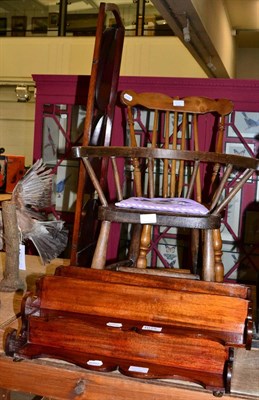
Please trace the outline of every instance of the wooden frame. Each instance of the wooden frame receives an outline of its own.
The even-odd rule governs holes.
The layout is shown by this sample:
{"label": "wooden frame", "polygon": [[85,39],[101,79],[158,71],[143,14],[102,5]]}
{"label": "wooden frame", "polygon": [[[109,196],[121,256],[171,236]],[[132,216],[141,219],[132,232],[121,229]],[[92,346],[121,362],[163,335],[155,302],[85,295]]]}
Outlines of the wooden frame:
{"label": "wooden frame", "polygon": [[[119,78],[119,74],[125,30],[117,6],[110,4],[101,3],[99,9],[94,50],[87,102],[82,144],[85,146],[92,143],[102,144],[106,146],[110,145],[115,106],[117,99],[117,91]],[[95,208],[95,200],[92,199],[84,205],[84,199],[87,187],[86,173],[82,162],[80,163],[79,172],[77,196],[71,252],[71,264],[78,265],[87,265],[91,256],[91,250],[95,247],[95,232],[87,238],[91,238],[91,243],[85,243],[85,234],[81,235],[85,222],[93,232],[97,231],[85,221],[89,220],[86,213],[82,212],[84,208],[90,206]],[[116,20],[116,25],[109,29],[105,29],[105,20],[107,12],[112,12]],[[107,167],[102,161],[100,167],[103,178],[107,173]]]}
{"label": "wooden frame", "polygon": [[67,16],[67,27],[66,31],[74,34],[75,35],[91,35],[95,33],[97,24],[98,14],[94,13],[84,14],[70,14],[70,12]]}
{"label": "wooden frame", "polygon": [[3,17],[1,17],[0,20],[0,36],[6,36],[7,30],[7,18]]}
{"label": "wooden frame", "polygon": [[27,24],[27,17],[25,16],[12,16],[11,23],[12,36],[25,36],[26,32]]}
{"label": "wooden frame", "polygon": [[59,14],[57,13],[49,13],[48,20],[48,27],[51,28],[56,28],[58,27],[59,19]]}
{"label": "wooden frame", "polygon": [[31,32],[34,34],[47,34],[48,28],[48,18],[46,17],[32,17],[31,22],[32,22],[31,27]]}

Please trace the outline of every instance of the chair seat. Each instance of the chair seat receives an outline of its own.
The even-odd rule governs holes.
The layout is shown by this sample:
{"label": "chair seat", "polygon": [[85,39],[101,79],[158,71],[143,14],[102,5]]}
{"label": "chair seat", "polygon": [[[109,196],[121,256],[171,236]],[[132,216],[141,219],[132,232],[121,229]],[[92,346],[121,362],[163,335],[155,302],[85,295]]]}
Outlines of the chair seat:
{"label": "chair seat", "polygon": [[197,215],[205,215],[209,213],[209,210],[203,205],[194,200],[185,198],[179,198],[175,197],[171,198],[162,198],[158,197],[154,198],[138,197],[130,197],[130,198],[123,200],[119,202],[115,203],[116,206],[125,208],[142,209],[149,210],[170,212],[178,214]]}
{"label": "chair seat", "polygon": [[[137,224],[141,223],[153,225],[168,226],[184,228],[211,229],[218,229],[220,226],[221,216],[208,213],[206,214],[194,214],[191,209],[188,213],[184,214],[180,212],[172,213],[174,212],[162,211],[142,208],[132,209],[134,208],[119,207],[113,204],[109,204],[111,205],[99,207],[98,213],[98,217],[100,220],[104,220],[112,222],[115,221],[121,223],[126,223],[130,221],[130,223]],[[151,213],[156,215],[149,219],[147,218]],[[143,223],[140,216],[146,216],[146,217]]]}

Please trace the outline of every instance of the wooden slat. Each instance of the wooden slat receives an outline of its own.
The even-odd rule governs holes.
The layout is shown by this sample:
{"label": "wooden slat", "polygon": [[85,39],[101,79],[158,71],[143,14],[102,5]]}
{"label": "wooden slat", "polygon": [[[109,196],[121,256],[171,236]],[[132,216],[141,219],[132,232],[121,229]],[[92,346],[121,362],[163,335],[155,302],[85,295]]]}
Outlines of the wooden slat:
{"label": "wooden slat", "polygon": [[99,157],[110,157],[112,156],[124,158],[150,158],[150,157],[162,159],[190,160],[194,161],[198,159],[202,162],[208,162],[209,159],[211,163],[232,164],[241,168],[254,168],[255,170],[259,170],[259,160],[254,158],[230,154],[223,154],[212,152],[208,152],[202,151],[194,152],[187,150],[172,150],[160,148],[149,148],[135,147],[137,148],[129,147],[122,147],[110,146],[112,147],[99,146],[98,149],[94,146],[80,147],[73,147],[72,150],[73,156],[76,158],[92,156]]}
{"label": "wooden slat", "polygon": [[101,271],[93,270],[89,268],[81,268],[70,266],[65,266],[63,265],[56,268],[55,274],[61,276],[65,276],[89,280],[100,281],[114,283],[124,283],[130,285],[135,285],[143,287],[158,287],[171,290],[178,290],[183,292],[190,291],[194,293],[205,293],[209,294],[212,293],[219,295],[224,295],[232,297],[238,297],[250,300],[250,288],[246,285],[226,283],[200,282],[202,281],[193,282],[186,279],[169,279],[166,277],[156,276],[154,280],[153,276],[133,274],[124,272],[120,273],[105,270]]}

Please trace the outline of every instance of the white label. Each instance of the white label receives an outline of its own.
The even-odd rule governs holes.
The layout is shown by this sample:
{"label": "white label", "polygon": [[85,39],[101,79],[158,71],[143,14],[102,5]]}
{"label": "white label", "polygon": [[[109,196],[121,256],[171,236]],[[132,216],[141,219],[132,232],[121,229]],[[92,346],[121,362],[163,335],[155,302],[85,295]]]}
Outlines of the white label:
{"label": "white label", "polygon": [[103,364],[104,363],[100,360],[88,360],[87,363],[87,365],[94,366],[102,366]]}
{"label": "white label", "polygon": [[162,327],[150,326],[144,326],[143,325],[142,330],[147,330],[151,331],[160,332],[162,331]]}
{"label": "white label", "polygon": [[125,92],[124,97],[125,99],[129,101],[132,101],[132,96],[126,93]]}
{"label": "white label", "polygon": [[132,372],[147,373],[148,373],[149,369],[149,368],[140,367],[136,366],[130,366],[128,369],[128,371]]}
{"label": "white label", "polygon": [[149,224],[155,223],[157,222],[157,218],[156,214],[141,214],[140,217],[140,223],[143,224],[147,224],[151,223]]}
{"label": "white label", "polygon": [[173,106],[179,106],[183,107],[185,105],[184,100],[173,100]]}
{"label": "white label", "polygon": [[109,321],[106,325],[110,327],[121,328],[123,326],[122,323],[110,322]]}
{"label": "white label", "polygon": [[19,270],[26,270],[25,253],[25,245],[21,244],[19,244]]}

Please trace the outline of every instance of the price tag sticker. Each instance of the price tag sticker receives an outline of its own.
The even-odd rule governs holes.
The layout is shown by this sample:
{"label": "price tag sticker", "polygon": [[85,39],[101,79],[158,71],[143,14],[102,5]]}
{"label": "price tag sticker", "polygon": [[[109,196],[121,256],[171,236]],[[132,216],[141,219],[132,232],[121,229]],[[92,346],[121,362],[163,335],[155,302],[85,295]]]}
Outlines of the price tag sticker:
{"label": "price tag sticker", "polygon": [[104,363],[100,360],[88,360],[86,364],[90,366],[102,366],[103,364]]}
{"label": "price tag sticker", "polygon": [[122,323],[112,322],[108,322],[106,325],[110,327],[119,328],[120,328],[124,325]]}
{"label": "price tag sticker", "polygon": [[19,270],[26,270],[25,253],[25,245],[21,244],[19,244]]}
{"label": "price tag sticker", "polygon": [[145,374],[148,373],[149,369],[149,368],[142,367],[136,366],[130,366],[128,369],[129,372],[137,372]]}
{"label": "price tag sticker", "polygon": [[143,224],[153,224],[157,222],[157,215],[155,214],[141,214],[140,217],[140,223]]}
{"label": "price tag sticker", "polygon": [[160,332],[162,331],[162,327],[150,326],[144,325],[143,327],[142,325],[142,330],[152,331],[156,332]]}
{"label": "price tag sticker", "polygon": [[184,100],[173,100],[173,106],[176,106],[183,107],[185,104]]}
{"label": "price tag sticker", "polygon": [[129,101],[132,101],[132,96],[130,94],[126,93],[125,92],[124,97],[125,99]]}

